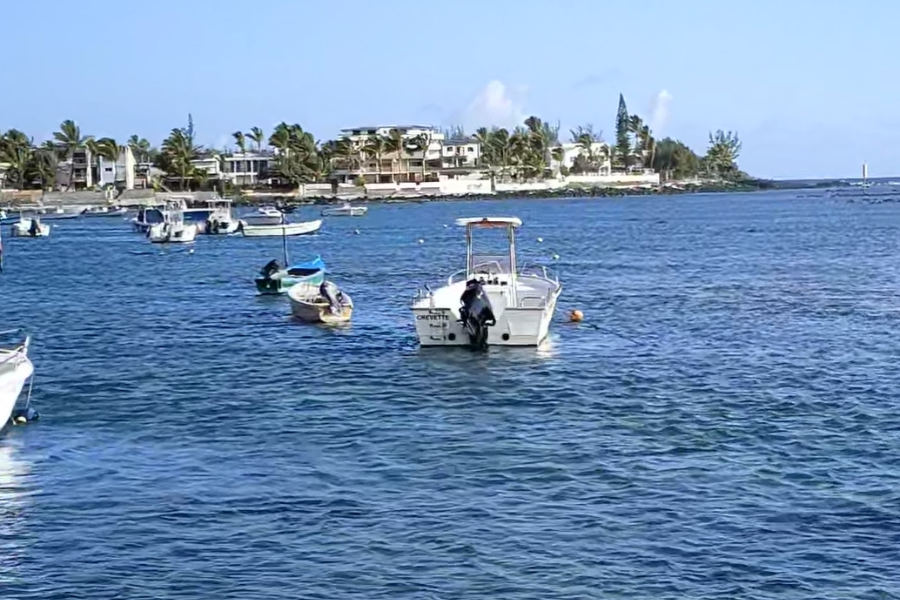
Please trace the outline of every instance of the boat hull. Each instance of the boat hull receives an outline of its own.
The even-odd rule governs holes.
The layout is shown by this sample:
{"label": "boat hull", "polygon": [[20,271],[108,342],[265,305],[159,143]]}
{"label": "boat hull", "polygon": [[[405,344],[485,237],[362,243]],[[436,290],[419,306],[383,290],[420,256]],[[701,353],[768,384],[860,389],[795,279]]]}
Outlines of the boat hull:
{"label": "boat hull", "polygon": [[28,379],[33,373],[33,365],[27,357],[22,354],[21,358],[13,358],[4,362],[0,362],[0,432],[4,429],[8,423],[18,400]]}
{"label": "boat hull", "polygon": [[241,229],[243,236],[248,237],[271,237],[292,236],[305,235],[314,233],[320,229],[322,223],[321,219],[309,222],[303,222],[260,226],[250,225],[245,222]]}
{"label": "boat hull", "polygon": [[236,220],[223,219],[221,218],[217,219],[213,218],[207,222],[204,233],[211,235],[228,235],[237,233],[240,228],[240,222]]}
{"label": "boat hull", "polygon": [[[537,347],[547,338],[561,288],[559,288],[542,307],[505,308],[497,317],[495,325],[488,327],[487,346],[510,346]],[[437,346],[471,346],[470,336],[461,322],[458,309],[423,305],[415,305],[413,309],[417,337],[420,345],[424,347]]]}
{"label": "boat hull", "polygon": [[189,243],[195,240],[197,233],[197,226],[193,224],[187,225],[166,226],[169,224],[156,224],[150,228],[148,235],[149,240],[153,243]]}

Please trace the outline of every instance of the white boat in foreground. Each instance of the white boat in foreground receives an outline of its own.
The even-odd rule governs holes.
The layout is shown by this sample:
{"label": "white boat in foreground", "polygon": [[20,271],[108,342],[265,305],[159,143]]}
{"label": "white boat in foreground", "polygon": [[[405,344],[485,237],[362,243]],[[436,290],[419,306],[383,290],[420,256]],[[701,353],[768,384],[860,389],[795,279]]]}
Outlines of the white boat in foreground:
{"label": "white boat in foreground", "polygon": [[343,206],[327,208],[321,211],[321,216],[363,216],[367,213],[368,207],[360,206],[353,206],[348,202],[341,205]]}
{"label": "white boat in foreground", "polygon": [[281,224],[284,218],[283,213],[273,206],[263,206],[258,208],[255,212],[245,216],[242,220],[244,223],[255,226],[272,225],[277,225]]}
{"label": "white boat in foreground", "polygon": [[37,217],[28,218],[22,217],[18,221],[12,224],[11,229],[11,237],[48,237],[50,234],[50,225],[45,223],[41,223],[41,220]]}
{"label": "white boat in foreground", "polygon": [[[450,276],[446,285],[432,292],[427,290],[418,294],[412,307],[417,335],[421,346],[470,346],[481,348],[491,345],[512,346],[537,346],[547,337],[551,320],[562,288],[557,278],[552,278],[544,267],[518,270],[516,261],[515,230],[522,225],[517,217],[485,217],[457,219],[456,224],[466,228],[466,268]],[[478,229],[500,229],[506,231],[509,247],[507,256],[476,256],[473,251],[473,232]]]}
{"label": "white boat in foreground", "polygon": [[253,225],[243,222],[241,229],[243,236],[248,237],[296,236],[314,233],[319,230],[322,224],[322,220],[314,220],[316,221],[289,223],[285,223],[274,225]]}
{"label": "white boat in foreground", "polygon": [[[27,355],[30,339],[26,336],[23,342],[16,346],[9,348],[0,347],[0,432],[7,425],[14,410],[18,399],[27,381],[32,375],[34,370],[33,365]],[[14,332],[3,332],[7,334]]]}
{"label": "white boat in foreground", "polygon": [[331,324],[348,322],[352,318],[353,304],[351,297],[337,288],[332,282],[324,281],[320,285],[304,282],[296,284],[287,291],[290,302],[293,316],[305,322]]}
{"label": "white boat in foreground", "polygon": [[147,235],[151,243],[188,243],[194,241],[198,232],[197,224],[189,224],[184,222],[184,211],[186,207],[185,201],[180,199],[167,201],[166,208],[163,212],[165,221],[154,224],[149,228]]}

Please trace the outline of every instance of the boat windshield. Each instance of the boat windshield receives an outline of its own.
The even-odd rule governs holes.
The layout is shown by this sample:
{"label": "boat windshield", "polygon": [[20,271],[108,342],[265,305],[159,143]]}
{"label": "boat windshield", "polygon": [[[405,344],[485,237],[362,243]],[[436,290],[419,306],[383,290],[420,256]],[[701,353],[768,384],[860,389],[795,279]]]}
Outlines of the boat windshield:
{"label": "boat windshield", "polygon": [[289,275],[296,276],[304,276],[302,277],[313,275],[319,272],[321,270],[318,268],[302,267],[299,266],[295,267],[290,267],[287,271]]}
{"label": "boat windshield", "polygon": [[510,259],[509,255],[501,256],[495,256],[475,255],[473,258],[474,274],[488,274],[492,275],[499,274],[507,274],[511,272]]}

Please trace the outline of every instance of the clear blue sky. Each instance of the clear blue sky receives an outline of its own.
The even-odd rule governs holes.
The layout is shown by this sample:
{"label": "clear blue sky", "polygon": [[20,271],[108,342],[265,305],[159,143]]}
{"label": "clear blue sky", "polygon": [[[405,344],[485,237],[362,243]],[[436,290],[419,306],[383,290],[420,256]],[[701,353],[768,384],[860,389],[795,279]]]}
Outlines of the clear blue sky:
{"label": "clear blue sky", "polygon": [[529,113],[562,123],[564,130],[590,121],[611,140],[618,93],[624,92],[629,108],[656,126],[658,136],[672,135],[703,152],[709,129],[738,130],[745,144],[739,165],[752,174],[777,178],[858,176],[865,160],[871,176],[900,175],[900,70],[898,66],[900,3],[883,0],[704,0],[617,2],[598,0],[453,0],[449,2],[346,0],[329,3],[298,0],[237,1],[161,0],[151,2],[37,0],[4,3],[0,129],[19,128],[40,140],[50,136],[62,119],[74,118],[87,134],[124,139],[136,132],[157,145],[172,127],[183,126],[190,111],[202,144],[221,146],[234,130],[260,126],[269,131],[278,121],[298,122],[321,139],[334,138],[342,126],[420,122],[444,125],[507,124]]}

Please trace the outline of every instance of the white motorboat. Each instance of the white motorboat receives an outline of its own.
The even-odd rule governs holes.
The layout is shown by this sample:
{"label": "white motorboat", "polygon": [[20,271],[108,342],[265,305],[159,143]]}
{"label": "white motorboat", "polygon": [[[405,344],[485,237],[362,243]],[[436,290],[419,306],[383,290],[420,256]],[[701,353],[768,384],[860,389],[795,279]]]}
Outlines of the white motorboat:
{"label": "white motorboat", "polygon": [[360,206],[353,206],[348,202],[341,205],[343,206],[327,208],[321,211],[321,216],[363,216],[367,213],[368,207]]}
{"label": "white motorboat", "polygon": [[310,234],[314,233],[319,230],[322,224],[322,220],[316,220],[314,221],[290,223],[286,222],[274,225],[252,225],[243,221],[241,229],[243,236],[250,237],[296,236]]}
{"label": "white motorboat", "polygon": [[36,216],[30,218],[22,217],[16,222],[11,225],[11,237],[48,237],[50,234],[50,224],[41,223],[41,219]]}
{"label": "white motorboat", "polygon": [[206,221],[205,234],[225,235],[236,233],[240,227],[240,222],[235,216],[232,207],[232,200],[223,198],[217,198],[208,202],[208,206],[211,211]]}
{"label": "white motorboat", "polygon": [[[421,346],[470,346],[481,348],[491,345],[512,346],[537,346],[546,338],[562,285],[543,268],[517,270],[515,232],[521,225],[519,218],[509,217],[458,218],[455,224],[466,228],[466,268],[450,276],[446,284],[435,291],[420,291],[412,306],[418,338]],[[508,256],[477,256],[473,250],[473,232],[480,229],[502,229],[506,231],[508,242]]]}
{"label": "white motorboat", "polygon": [[[13,347],[0,347],[0,430],[4,429],[13,413],[18,399],[26,383],[34,371],[33,365],[27,355],[30,339],[26,336],[22,343]],[[6,334],[15,332],[2,332]]]}
{"label": "white motorboat", "polygon": [[325,281],[321,284],[303,282],[293,285],[288,291],[293,316],[305,322],[330,324],[347,322],[351,320],[353,309],[353,302],[349,295],[341,291],[331,281]]}
{"label": "white motorboat", "polygon": [[154,224],[150,227],[147,235],[152,243],[186,243],[194,241],[198,232],[197,224],[191,223],[185,223],[184,214],[186,207],[185,201],[181,199],[169,199],[163,212],[165,221]]}
{"label": "white motorboat", "polygon": [[280,225],[284,217],[283,213],[273,206],[261,206],[253,213],[242,218],[244,223],[255,226],[274,225]]}

